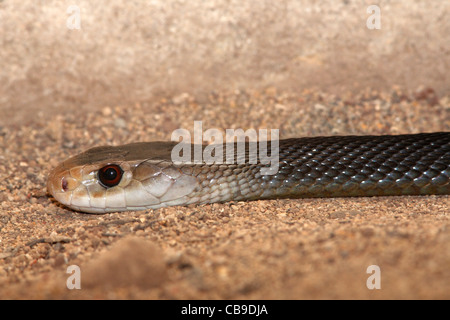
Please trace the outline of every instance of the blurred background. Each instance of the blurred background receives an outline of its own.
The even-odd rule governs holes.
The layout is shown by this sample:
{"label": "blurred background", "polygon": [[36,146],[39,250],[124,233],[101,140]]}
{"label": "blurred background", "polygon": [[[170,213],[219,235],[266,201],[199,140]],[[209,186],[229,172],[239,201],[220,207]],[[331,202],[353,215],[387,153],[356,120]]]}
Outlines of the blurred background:
{"label": "blurred background", "polygon": [[[16,116],[23,109],[48,113],[62,113],[71,106],[84,109],[105,104],[123,104],[150,100],[157,96],[174,96],[187,92],[201,101],[202,96],[212,91],[243,89],[262,89],[273,87],[283,90],[298,91],[309,88],[332,93],[353,92],[366,89],[389,90],[393,87],[412,92],[430,87],[439,96],[448,94],[450,81],[450,2],[439,0],[423,1],[401,0],[376,2],[381,10],[381,29],[368,30],[366,23],[371,14],[366,11],[373,1],[349,0],[281,0],[275,1],[205,0],[201,1],[169,0],[129,1],[122,0],[32,1],[2,0],[0,4],[0,111],[3,115],[0,123],[24,121]],[[80,29],[67,28],[76,13],[71,6],[79,7]]]}
{"label": "blurred background", "polygon": [[[202,120],[203,129],[279,129],[280,138],[348,134],[395,134],[450,130],[450,0],[271,0],[95,0],[0,0],[0,298],[84,298],[245,299],[354,298],[449,299],[450,228],[448,222],[449,197],[322,199],[287,200],[165,208],[159,210],[94,216],[78,214],[61,207],[46,193],[48,172],[63,160],[93,146],[157,140],[168,141],[175,129],[185,128],[191,132],[195,120]],[[129,264],[113,263],[113,272],[126,276],[129,270],[143,270],[144,278],[133,281],[127,290],[102,290],[115,283],[92,273],[98,287],[75,293],[65,288],[67,264],[88,265],[101,273],[104,265],[92,259],[126,234],[149,240],[162,250],[161,256],[152,246],[149,254],[157,267],[150,272],[133,244],[107,254]],[[382,290],[367,290],[368,265],[382,266]],[[373,4],[380,8],[380,29],[370,29],[374,12],[366,10]],[[155,288],[137,290],[148,278]],[[120,252],[131,252],[131,260]],[[167,270],[167,279],[158,275]]]}

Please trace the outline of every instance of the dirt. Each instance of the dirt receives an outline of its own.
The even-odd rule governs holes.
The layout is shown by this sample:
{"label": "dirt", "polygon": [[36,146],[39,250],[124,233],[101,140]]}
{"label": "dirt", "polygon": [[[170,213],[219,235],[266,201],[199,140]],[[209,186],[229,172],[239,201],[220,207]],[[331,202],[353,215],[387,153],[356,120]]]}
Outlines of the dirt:
{"label": "dirt", "polygon": [[[450,51],[450,3],[446,1],[379,1],[381,29],[367,29],[369,1],[304,0],[256,1],[223,0],[179,1],[78,0],[75,4],[54,0],[42,2],[2,0],[0,8],[0,299],[325,299],[450,299],[449,196],[309,199],[239,202],[98,215],[76,213],[58,204],[46,191],[47,173],[61,161],[93,146],[157,140],[168,141],[174,129],[184,128],[192,132],[196,119],[207,129],[279,129],[280,138],[346,134],[396,134],[450,130]],[[79,8],[80,29],[67,27]]]}
{"label": "dirt", "polygon": [[[394,88],[384,91],[364,90],[356,94],[335,95],[315,90],[287,92],[271,87],[264,90],[226,90],[211,92],[199,98],[189,93],[138,101],[128,104],[99,105],[86,111],[71,105],[51,112],[30,112],[25,108],[16,109],[15,121],[10,123],[4,118],[0,126],[0,298],[5,299],[257,299],[408,299],[450,299],[449,196],[426,196],[285,200],[238,202],[97,215],[77,213],[60,205],[46,193],[46,179],[49,171],[61,161],[90,147],[107,144],[114,145],[138,141],[169,140],[173,129],[184,128],[192,132],[194,120],[203,120],[203,129],[216,128],[223,131],[227,128],[279,129],[281,138],[319,135],[408,133],[450,130],[450,95],[437,95],[430,89],[412,93]],[[367,283],[374,283],[370,266],[379,266],[379,289],[369,289]],[[75,284],[73,266],[79,267],[81,289],[68,289]]]}

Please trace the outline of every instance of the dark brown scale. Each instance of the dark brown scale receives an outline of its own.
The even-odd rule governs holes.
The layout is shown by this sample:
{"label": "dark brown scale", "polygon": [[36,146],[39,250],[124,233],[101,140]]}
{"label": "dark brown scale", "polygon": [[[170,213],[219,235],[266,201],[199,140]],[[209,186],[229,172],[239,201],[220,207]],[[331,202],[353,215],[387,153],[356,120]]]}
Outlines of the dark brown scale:
{"label": "dark brown scale", "polygon": [[[440,132],[407,135],[314,137],[279,140],[279,149],[278,170],[274,175],[261,175],[261,169],[272,164],[248,163],[256,156],[248,154],[248,145],[244,155],[235,155],[235,164],[217,163],[173,163],[171,156],[173,148],[177,146],[177,142],[158,142],[136,143],[115,147],[96,147],[69,159],[59,166],[50,174],[48,185],[50,192],[57,190],[70,190],[71,181],[61,178],[61,171],[77,166],[101,164],[98,176],[101,184],[106,187],[115,186],[121,182],[122,170],[116,163],[122,163],[133,167],[133,179],[144,185],[165,170],[176,174],[172,182],[182,181],[175,189],[169,189],[169,198],[160,203],[154,202],[154,197],[149,197],[147,205],[144,199],[139,199],[139,205],[130,201],[126,207],[114,208],[80,208],[73,206],[76,210],[91,212],[122,211],[138,207],[157,208],[167,205],[178,205],[247,200],[287,198],[409,195],[450,194],[450,132]],[[247,159],[245,164],[238,163],[236,159]],[[195,149],[203,149],[190,145],[193,156]],[[269,154],[272,146],[269,142],[267,147]],[[139,194],[144,194],[142,190],[136,189]],[[131,183],[123,188],[136,185]],[[185,176],[177,177],[180,172]]]}
{"label": "dark brown scale", "polygon": [[[254,193],[244,195],[234,194],[234,200],[286,198],[321,197],[365,196],[404,195],[450,194],[450,132],[388,136],[342,136],[287,139],[279,141],[279,171],[274,175],[259,176],[255,181],[261,187],[260,191],[253,187]],[[250,180],[255,177],[246,177]]]}

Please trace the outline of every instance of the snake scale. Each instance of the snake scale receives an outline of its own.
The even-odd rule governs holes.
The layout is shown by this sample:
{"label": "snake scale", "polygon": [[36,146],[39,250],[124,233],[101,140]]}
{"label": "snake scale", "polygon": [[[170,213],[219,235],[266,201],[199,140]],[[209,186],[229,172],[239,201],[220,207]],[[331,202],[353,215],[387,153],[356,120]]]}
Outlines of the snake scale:
{"label": "snake scale", "polygon": [[[94,147],[63,162],[50,172],[47,185],[48,191],[57,201],[74,210],[91,213],[152,209],[169,206],[233,201],[288,198],[366,196],[411,195],[450,194],[450,131],[402,135],[309,137],[278,140],[278,168],[275,174],[262,174],[260,169],[270,165],[261,161],[254,162],[247,144],[243,156],[244,162],[227,163],[223,161],[214,163],[199,162],[175,163],[171,160],[171,153],[177,142],[146,142],[115,146]],[[205,151],[206,146],[200,146],[201,150]]]}

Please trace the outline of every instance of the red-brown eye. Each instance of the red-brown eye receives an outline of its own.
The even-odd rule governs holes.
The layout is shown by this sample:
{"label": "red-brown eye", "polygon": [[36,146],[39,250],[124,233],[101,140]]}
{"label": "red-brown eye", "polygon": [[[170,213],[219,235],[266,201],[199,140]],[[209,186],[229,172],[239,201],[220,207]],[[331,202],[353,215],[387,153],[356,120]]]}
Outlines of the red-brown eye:
{"label": "red-brown eye", "polygon": [[115,186],[119,184],[121,180],[123,174],[123,170],[117,165],[112,164],[106,166],[102,168],[98,171],[98,179],[103,186],[107,188]]}

